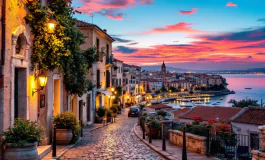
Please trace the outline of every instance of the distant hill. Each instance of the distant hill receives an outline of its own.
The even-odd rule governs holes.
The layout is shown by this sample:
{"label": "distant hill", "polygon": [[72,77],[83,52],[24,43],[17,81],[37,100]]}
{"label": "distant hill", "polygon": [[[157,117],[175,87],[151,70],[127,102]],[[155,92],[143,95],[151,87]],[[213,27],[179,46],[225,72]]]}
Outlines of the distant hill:
{"label": "distant hill", "polygon": [[[176,72],[182,73],[190,71],[200,73],[204,73],[221,72],[230,72],[234,73],[241,72],[265,72],[265,68],[255,68],[243,70],[191,70],[180,68],[168,67],[167,65],[167,71]],[[141,66],[142,70],[153,71],[159,71],[161,70],[161,66]]]}

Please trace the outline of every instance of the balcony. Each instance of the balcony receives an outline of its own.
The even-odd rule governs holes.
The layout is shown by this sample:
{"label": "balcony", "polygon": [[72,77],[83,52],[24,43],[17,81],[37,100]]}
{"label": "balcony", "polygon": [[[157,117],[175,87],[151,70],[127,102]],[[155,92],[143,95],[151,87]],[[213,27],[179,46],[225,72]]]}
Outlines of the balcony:
{"label": "balcony", "polygon": [[110,56],[106,56],[106,66],[107,68],[111,66],[113,63],[113,56],[111,54]]}

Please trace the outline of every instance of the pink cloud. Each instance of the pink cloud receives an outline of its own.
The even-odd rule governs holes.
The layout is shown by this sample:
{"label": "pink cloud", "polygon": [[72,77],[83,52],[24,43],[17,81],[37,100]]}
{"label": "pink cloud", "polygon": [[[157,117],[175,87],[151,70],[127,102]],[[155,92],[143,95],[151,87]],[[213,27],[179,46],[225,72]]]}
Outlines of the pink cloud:
{"label": "pink cloud", "polygon": [[122,20],[123,18],[123,13],[120,12],[121,9],[124,9],[138,5],[151,5],[153,2],[153,0],[80,0],[80,1],[82,5],[80,8],[77,8],[75,9],[83,13],[91,15],[94,13],[92,12],[98,13],[103,16],[105,16],[111,19],[118,20]]}
{"label": "pink cloud", "polygon": [[198,33],[202,32],[191,28],[191,25],[193,25],[188,23],[182,22],[172,25],[167,25],[161,28],[155,28],[150,31],[146,32],[143,33],[145,34],[160,33],[170,33],[174,32],[187,33]]}
{"label": "pink cloud", "polygon": [[96,12],[103,16],[106,16],[110,19],[118,20],[122,20],[123,18],[123,13],[117,13],[117,10],[111,9],[106,9],[102,10],[98,12]]}
{"label": "pink cloud", "polygon": [[232,2],[229,2],[225,5],[228,7],[236,7],[238,5]]}
{"label": "pink cloud", "polygon": [[203,35],[199,36],[195,36],[195,40],[188,44],[166,44],[149,46],[148,48],[141,48],[131,47],[130,49],[135,51],[129,55],[120,51],[122,50],[113,52],[117,58],[129,63],[136,64],[134,63],[142,64],[146,64],[150,62],[150,59],[152,59],[152,63],[159,63],[166,59],[168,63],[202,63],[206,61],[210,63],[226,63],[230,62],[239,63],[261,63],[265,61],[264,53],[265,42],[264,38],[263,38],[265,34],[261,34],[261,29],[256,29],[256,30],[237,32],[232,33],[214,34]]}
{"label": "pink cloud", "polygon": [[189,15],[194,14],[197,10],[197,8],[193,8],[192,10],[188,11],[179,11],[179,14]]}

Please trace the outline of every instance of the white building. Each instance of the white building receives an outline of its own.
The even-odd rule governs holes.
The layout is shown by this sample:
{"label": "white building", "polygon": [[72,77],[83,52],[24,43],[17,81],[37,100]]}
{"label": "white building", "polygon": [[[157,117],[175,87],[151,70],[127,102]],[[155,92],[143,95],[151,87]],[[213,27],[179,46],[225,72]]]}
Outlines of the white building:
{"label": "white building", "polygon": [[260,126],[265,125],[265,110],[264,108],[256,107],[247,107],[243,109],[238,114],[231,118],[231,122],[232,128],[235,133],[239,135],[244,135],[245,139],[248,143],[246,145],[250,147],[250,149],[253,149],[258,150],[260,146],[261,143],[260,142],[261,139],[260,134],[261,133],[259,129],[257,128]]}
{"label": "white building", "polygon": [[123,61],[121,61],[119,60],[114,58],[113,60],[112,75],[112,85],[116,87],[118,86],[122,86],[123,84],[122,85],[123,81]]}

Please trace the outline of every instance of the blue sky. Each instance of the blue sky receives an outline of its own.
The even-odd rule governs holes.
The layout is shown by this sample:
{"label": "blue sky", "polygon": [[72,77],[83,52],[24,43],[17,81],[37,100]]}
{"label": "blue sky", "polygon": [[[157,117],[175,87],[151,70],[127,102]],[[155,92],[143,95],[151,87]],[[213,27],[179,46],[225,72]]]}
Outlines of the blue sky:
{"label": "blue sky", "polygon": [[[222,69],[240,69],[260,67],[265,67],[265,32],[265,9],[263,0],[197,0],[93,0],[89,1],[85,0],[74,0],[73,3],[77,10],[82,11],[82,15],[75,15],[79,19],[92,23],[92,17],[89,15],[94,14],[93,22],[103,29],[107,29],[109,34],[115,38],[119,38],[113,45],[113,54],[118,58],[128,63],[142,65],[158,65],[164,60],[169,66],[176,67],[181,67],[191,69],[205,69],[209,68]],[[213,35],[216,38],[222,36],[222,41],[212,40]],[[232,35],[238,36],[238,38],[233,38],[227,36]],[[126,53],[129,50],[134,50],[134,52]],[[247,31],[246,35],[240,32]],[[127,42],[120,42],[121,39]]]}

